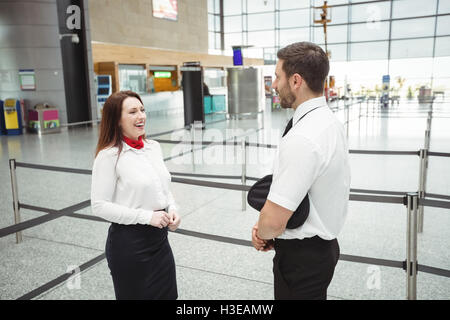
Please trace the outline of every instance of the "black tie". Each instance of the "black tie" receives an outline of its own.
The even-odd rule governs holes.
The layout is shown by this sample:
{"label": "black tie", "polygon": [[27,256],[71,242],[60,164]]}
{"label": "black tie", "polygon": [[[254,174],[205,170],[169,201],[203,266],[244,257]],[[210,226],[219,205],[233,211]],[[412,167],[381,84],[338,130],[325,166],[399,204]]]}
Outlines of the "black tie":
{"label": "black tie", "polygon": [[283,134],[282,137],[284,137],[292,127],[293,123],[293,118],[291,118],[287,125]]}

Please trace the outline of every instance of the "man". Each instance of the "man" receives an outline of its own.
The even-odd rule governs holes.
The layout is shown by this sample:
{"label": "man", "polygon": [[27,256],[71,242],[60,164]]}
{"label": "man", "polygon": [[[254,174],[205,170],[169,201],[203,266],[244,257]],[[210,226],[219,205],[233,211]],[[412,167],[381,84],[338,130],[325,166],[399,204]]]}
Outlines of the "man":
{"label": "man", "polygon": [[[293,43],[277,52],[278,60],[275,73],[276,78],[272,86],[278,93],[281,107],[294,109],[294,114],[288,125],[282,138],[274,162],[273,179],[268,197],[260,213],[259,220],[252,230],[252,243],[257,250],[266,251],[275,248],[273,263],[275,299],[326,299],[328,286],[332,279],[339,256],[339,246],[336,238],[343,227],[347,212],[350,184],[350,172],[348,158],[348,149],[342,124],[337,119],[329,108],[323,95],[324,85],[329,69],[328,57],[319,46],[308,42]],[[309,216],[303,225],[295,229],[286,229],[286,223],[307,194],[310,204]]]}

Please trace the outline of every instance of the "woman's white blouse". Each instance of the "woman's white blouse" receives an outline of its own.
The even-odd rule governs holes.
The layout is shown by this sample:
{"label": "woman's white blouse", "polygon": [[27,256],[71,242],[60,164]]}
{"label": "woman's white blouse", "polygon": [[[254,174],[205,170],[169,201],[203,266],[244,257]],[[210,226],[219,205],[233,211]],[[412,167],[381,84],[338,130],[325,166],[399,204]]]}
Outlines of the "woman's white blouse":
{"label": "woman's white blouse", "polygon": [[123,142],[123,150],[118,158],[118,147],[108,148],[100,151],[94,161],[92,173],[91,198],[91,207],[94,215],[98,215],[104,219],[118,224],[150,224],[153,212],[167,208],[171,211],[177,210],[173,196],[170,190],[171,177],[164,163],[162,152],[159,143],[153,140],[144,143],[144,147],[140,149],[135,149]]}

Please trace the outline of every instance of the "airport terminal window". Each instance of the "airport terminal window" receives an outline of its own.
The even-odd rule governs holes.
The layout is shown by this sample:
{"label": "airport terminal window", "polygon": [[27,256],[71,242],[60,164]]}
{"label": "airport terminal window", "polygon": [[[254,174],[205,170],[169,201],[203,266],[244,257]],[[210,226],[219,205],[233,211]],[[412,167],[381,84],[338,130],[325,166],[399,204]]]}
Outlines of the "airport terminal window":
{"label": "airport terminal window", "polygon": [[[439,40],[439,36],[450,35],[450,15],[436,16],[436,10],[441,14],[450,14],[450,0],[444,0],[350,0],[328,0],[328,5],[333,6],[331,10],[331,22],[328,27],[328,43],[335,52],[332,56],[340,61],[345,58],[361,60],[372,59],[386,59],[393,42],[394,57],[407,50],[402,44],[411,42],[394,42],[405,40],[433,38],[435,29],[437,38],[432,42],[440,45],[433,50],[428,47],[408,50],[408,57],[422,56],[429,52],[445,56],[447,47],[443,40]],[[321,11],[312,7],[324,5],[322,0],[224,0],[224,18],[225,30],[220,30],[220,14],[215,15],[214,30],[210,27],[210,31],[215,31],[219,36],[214,37],[210,35],[210,49],[221,49],[223,54],[232,54],[231,45],[254,45],[251,55],[262,51],[262,58],[268,63],[275,63],[270,48],[276,52],[279,48],[296,41],[311,41],[320,45],[324,44],[323,26],[313,23],[314,18],[318,18]],[[209,0],[207,5],[215,8],[207,10],[211,13],[217,8],[219,0]],[[226,47],[220,48],[220,35],[223,31]],[[419,43],[429,43],[429,39]]]}
{"label": "airport terminal window", "polygon": [[439,3],[438,14],[441,14],[450,13],[450,1],[446,1],[441,0]]}
{"label": "airport terminal window", "polygon": [[213,13],[220,14],[220,0],[208,0],[208,11],[209,13]]}
{"label": "airport terminal window", "polygon": [[240,45],[244,44],[242,37],[242,33],[226,33],[225,36],[224,40],[225,44],[224,44],[226,49],[231,49],[232,46],[236,45]]}
{"label": "airport terminal window", "polygon": [[303,8],[308,8],[309,10],[310,4],[310,0],[280,0],[279,2],[279,6],[280,10],[294,9]]}
{"label": "airport terminal window", "polygon": [[223,6],[224,14],[225,16],[230,15],[238,15],[242,13],[242,1],[240,0],[225,0],[227,1],[223,1]]}
{"label": "airport terminal window", "polygon": [[391,2],[378,2],[376,3],[361,4],[351,5],[351,17],[350,22],[368,22],[375,21],[386,20],[390,19],[390,10]]}
{"label": "airport terminal window", "polygon": [[[347,45],[345,44],[338,44],[334,45],[328,45],[328,49],[331,53],[331,59],[334,61],[345,61],[347,58]],[[325,49],[325,45],[321,45],[324,51]]]}
{"label": "airport terminal window", "polygon": [[392,17],[393,19],[397,18],[414,17],[432,15],[436,14],[436,0],[429,0],[425,1],[421,0],[397,0],[393,2],[393,13]]}
{"label": "airport terminal window", "polygon": [[272,13],[252,14],[248,14],[247,17],[248,21],[247,28],[248,31],[254,31],[261,30],[274,29],[275,27],[275,16],[273,12]]}
{"label": "airport terminal window", "polygon": [[424,39],[417,39],[399,40],[395,40],[391,42],[391,59],[400,58],[407,58],[424,57],[428,57],[432,56],[433,48],[433,38],[428,38]]}
{"label": "airport terminal window", "polygon": [[[350,3],[349,2],[349,0],[328,0],[327,3],[329,5],[346,4]],[[314,0],[313,3],[314,6],[322,6],[323,4],[323,0]],[[281,1],[283,0],[279,0]]]}
{"label": "airport terminal window", "polygon": [[216,17],[212,14],[208,14],[208,30],[211,31],[215,31],[215,22],[214,17]]}
{"label": "airport terminal window", "polygon": [[121,64],[118,71],[119,75],[119,84],[120,90],[129,90],[134,91],[138,93],[146,93],[146,85],[147,79],[145,67],[140,65],[127,65]]}
{"label": "airport terminal window", "polygon": [[281,11],[280,14],[279,24],[280,28],[293,28],[298,27],[309,26],[310,24],[310,10],[308,9],[300,9],[302,10]]}
{"label": "airport terminal window", "polygon": [[306,41],[310,41],[310,29],[307,27],[305,28],[287,29],[279,31],[280,46],[282,47],[290,44],[294,42]]}
{"label": "airport terminal window", "polygon": [[240,16],[234,16],[224,17],[224,29],[225,33],[230,32],[241,32],[242,30],[242,16],[238,15]]}
{"label": "airport terminal window", "polygon": [[437,24],[436,35],[450,35],[450,16],[439,16],[441,17],[437,17]]}
{"label": "airport terminal window", "polygon": [[[331,8],[331,20],[330,24],[338,24],[347,23],[348,21],[348,6],[341,6],[339,7],[335,7]],[[321,16],[317,16],[317,12],[316,11],[316,15],[319,20]]]}
{"label": "airport terminal window", "polygon": [[274,12],[275,8],[275,0],[256,1],[254,0],[247,0],[247,13],[269,12]]}
{"label": "airport terminal window", "polygon": [[360,23],[351,25],[351,41],[354,42],[363,41],[384,40],[389,38],[389,22],[376,22],[374,23]]}
{"label": "airport terminal window", "polygon": [[376,42],[354,43],[350,44],[350,50],[351,60],[371,60],[388,59],[388,41],[379,41],[381,42]]}
{"label": "airport terminal window", "polygon": [[391,37],[394,39],[432,36],[434,35],[435,23],[435,17],[430,18],[412,19],[392,21],[391,32]]}
{"label": "airport terminal window", "polygon": [[[338,26],[331,26],[327,27],[327,42],[330,43],[338,43],[347,42],[347,25],[342,25]],[[325,42],[324,37],[324,31],[322,26],[316,26],[318,27],[314,27],[314,38],[313,38],[315,43],[321,44]]]}
{"label": "airport terminal window", "polygon": [[253,45],[259,47],[271,47],[275,45],[275,31],[273,30],[267,30],[269,31],[264,31],[248,32],[248,43],[249,45]]}
{"label": "airport terminal window", "polygon": [[[446,57],[450,56],[450,37],[438,37],[436,38],[435,51],[435,56],[440,57]],[[448,74],[448,71],[450,69],[446,69]]]}

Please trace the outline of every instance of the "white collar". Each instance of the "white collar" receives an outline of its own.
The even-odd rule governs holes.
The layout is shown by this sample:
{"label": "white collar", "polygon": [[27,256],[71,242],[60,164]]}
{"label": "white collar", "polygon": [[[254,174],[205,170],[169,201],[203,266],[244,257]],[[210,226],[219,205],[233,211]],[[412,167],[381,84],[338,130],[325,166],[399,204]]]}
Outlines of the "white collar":
{"label": "white collar", "polygon": [[306,101],[299,105],[296,109],[293,116],[293,125],[295,125],[301,117],[311,110],[317,107],[322,106],[326,106],[327,104],[325,97],[326,96],[322,96],[314,98],[313,98]]}
{"label": "white collar", "polygon": [[149,149],[150,149],[151,146],[149,142],[143,141],[144,143],[144,147],[140,149],[132,148],[134,147],[129,146],[126,142],[122,141],[122,152],[125,152],[131,150],[135,152],[140,153],[144,152],[144,150]]}

